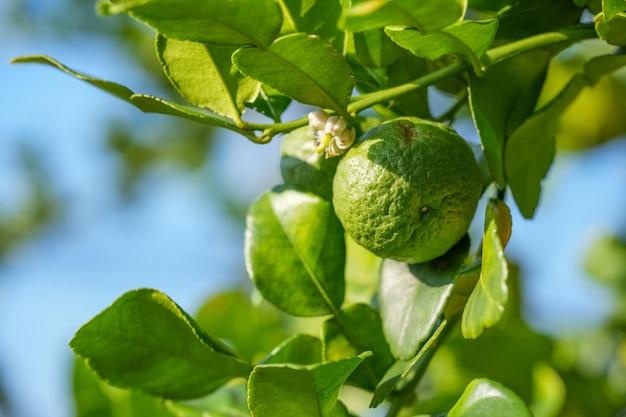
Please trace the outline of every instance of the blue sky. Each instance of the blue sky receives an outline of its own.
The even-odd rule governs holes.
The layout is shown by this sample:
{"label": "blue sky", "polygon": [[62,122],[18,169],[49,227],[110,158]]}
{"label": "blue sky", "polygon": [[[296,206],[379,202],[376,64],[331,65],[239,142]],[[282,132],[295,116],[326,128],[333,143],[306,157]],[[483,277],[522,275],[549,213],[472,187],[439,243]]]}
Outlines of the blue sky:
{"label": "blue sky", "polygon": [[[14,210],[25,194],[25,184],[17,163],[17,145],[29,142],[45,156],[45,165],[53,175],[51,181],[67,205],[67,216],[39,237],[16,250],[0,267],[0,374],[16,403],[16,417],[64,417],[71,414],[69,374],[72,356],[67,343],[77,328],[127,290],[146,286],[163,290],[188,311],[194,311],[208,295],[244,278],[242,229],[202,192],[202,175],[216,175],[232,189],[237,189],[244,204],[278,181],[278,143],[260,147],[230,134],[220,135],[213,161],[201,173],[189,174],[164,167],[151,173],[143,185],[141,199],[129,207],[121,207],[114,192],[116,161],[104,151],[104,128],[107,118],[155,120],[163,116],[137,114],[137,110],[54,69],[35,65],[7,65],[12,56],[34,53],[47,53],[78,70],[127,85],[139,92],[148,89],[138,73],[108,41],[89,37],[77,39],[32,38],[0,30],[0,86],[3,96],[0,112],[0,212]],[[514,232],[506,255],[522,264],[530,321],[545,331],[595,325],[610,308],[611,295],[590,281],[581,268],[587,248],[605,231],[626,230],[626,139],[620,139],[584,154],[561,155],[550,173],[537,215],[532,221],[522,220],[514,208]]]}

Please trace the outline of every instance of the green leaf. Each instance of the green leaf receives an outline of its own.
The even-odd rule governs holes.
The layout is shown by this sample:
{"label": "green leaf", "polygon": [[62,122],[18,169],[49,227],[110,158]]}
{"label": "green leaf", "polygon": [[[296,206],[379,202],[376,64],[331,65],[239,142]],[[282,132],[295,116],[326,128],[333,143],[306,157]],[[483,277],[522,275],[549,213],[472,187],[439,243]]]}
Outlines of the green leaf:
{"label": "green leaf", "polygon": [[370,351],[374,354],[353,372],[348,381],[353,385],[372,391],[394,361],[384,337],[379,313],[366,304],[354,304],[341,311],[340,319],[332,318],[326,321],[323,326],[324,356],[326,360],[336,360],[354,356],[363,351]]}
{"label": "green leaf", "polygon": [[546,363],[540,362],[534,366],[532,374],[533,381],[532,402],[530,407],[533,417],[551,417],[560,415],[566,400],[566,387],[564,381],[556,370]]}
{"label": "green leaf", "polygon": [[476,286],[470,296],[463,312],[461,328],[464,337],[475,339],[482,333],[485,327],[490,327],[496,324],[503,315],[508,296],[507,280],[508,274],[508,264],[504,254],[504,247],[510,235],[511,229],[510,211],[503,201],[491,199],[486,207],[485,224],[485,232],[483,237],[482,266],[480,277]]}
{"label": "green leaf", "polygon": [[233,61],[238,70],[245,75],[277,90],[291,98],[302,103],[330,109],[343,113],[349,101],[354,84],[351,69],[343,58],[330,44],[316,36],[297,33],[284,36],[275,41],[269,48],[259,48],[251,47],[239,49],[233,56]]}
{"label": "green leaf", "polygon": [[287,363],[303,365],[311,365],[322,361],[322,341],[318,338],[310,335],[300,334],[296,334],[286,340],[273,350],[269,356],[264,359],[261,363],[265,365],[270,364],[283,364]]}
{"label": "green leaf", "polygon": [[453,285],[460,272],[469,250],[469,239],[465,236],[461,241],[441,257],[431,261],[419,264],[409,264],[388,259],[383,262],[379,298],[384,332],[392,353],[396,358],[405,359],[413,357],[421,343],[429,336],[435,324],[442,314],[446,302],[451,293]]}
{"label": "green leaf", "polygon": [[126,13],[154,28],[157,32],[169,38],[221,45],[268,45],[278,36],[282,23],[282,15],[279,4],[271,0],[239,0],[233,1],[213,0],[151,0],[109,0],[100,3],[100,11],[106,14]]}
{"label": "green leaf", "polygon": [[264,115],[272,119],[276,123],[280,123],[283,112],[287,109],[291,102],[291,99],[281,94],[275,90],[267,86],[262,86],[260,89],[258,94],[253,102],[249,103],[245,103],[247,107],[251,108]]}
{"label": "green leaf", "polygon": [[504,162],[506,175],[515,201],[522,215],[526,218],[532,218],[538,204],[541,191],[541,182],[549,170],[555,155],[555,136],[557,131],[559,118],[568,106],[587,85],[586,81],[583,75],[579,73],[574,76],[563,90],[551,101],[528,118],[510,137],[505,147]]}
{"label": "green leaf", "polygon": [[[198,399],[182,401],[165,400],[164,405],[171,415],[178,417],[249,417],[250,413],[247,406],[247,388],[246,381],[241,379],[224,386],[207,396]],[[150,414],[139,414],[131,417],[154,417]]]}
{"label": "green leaf", "polygon": [[199,107],[207,108],[216,113],[230,118],[241,124],[241,115],[245,108],[245,103],[254,100],[259,90],[259,83],[240,74],[232,65],[231,58],[237,47],[212,45],[189,41],[183,41],[157,36],[156,47],[158,57],[162,64],[166,75],[172,84],[186,100]]}
{"label": "green leaf", "polygon": [[182,106],[154,96],[141,94],[136,94],[128,88],[120,84],[91,77],[73,70],[52,58],[45,55],[32,55],[28,56],[17,57],[11,60],[12,63],[38,63],[48,65],[56,68],[78,79],[86,82],[119,98],[135,106],[144,112],[165,114],[231,130],[240,134],[254,142],[259,141],[254,134],[239,128],[226,119],[212,114],[208,114],[188,107]]}
{"label": "green leaf", "polygon": [[491,66],[481,78],[471,73],[469,79],[469,98],[470,108],[492,176],[500,188],[505,189],[506,181],[504,170],[504,149],[507,138],[533,111],[540,93],[550,60],[550,56],[543,51],[536,50]]}
{"label": "green leaf", "polygon": [[622,46],[626,46],[626,13],[620,12],[610,20],[608,20],[602,15],[596,19],[595,29],[599,37],[611,45]]}
{"label": "green leaf", "polygon": [[501,416],[532,417],[532,415],[524,403],[514,392],[497,382],[483,378],[475,379],[468,385],[460,398],[450,411],[447,417],[486,417]]}
{"label": "green leaf", "polygon": [[86,360],[90,368],[103,379],[115,386],[137,390],[160,397],[176,399],[196,398],[208,394],[234,378],[248,376],[250,366],[240,359],[226,346],[209,336],[177,305],[163,293],[149,289],[140,289],[125,293],[110,306],[80,328],[69,344],[75,353]]}
{"label": "green leaf", "polygon": [[317,35],[328,41],[332,41],[343,33],[337,28],[337,23],[341,15],[342,8],[339,0],[323,1],[299,0],[281,0],[280,2],[283,7],[283,12],[286,16],[286,20],[288,21],[293,32],[302,32],[311,35]]}
{"label": "green leaf", "polygon": [[402,52],[397,46],[382,29],[374,29],[353,34],[354,40],[354,45],[356,54],[360,63],[369,68],[382,68],[386,67],[402,57]]}
{"label": "green leaf", "polygon": [[437,31],[422,33],[418,29],[407,28],[389,27],[384,30],[395,43],[416,55],[429,60],[436,60],[446,55],[456,55],[472,65],[476,74],[480,75],[484,72],[481,62],[481,58],[493,42],[498,26],[497,18],[478,21],[467,20],[469,21],[456,22]]}
{"label": "green leaf", "polygon": [[602,0],[602,5],[604,17],[606,21],[610,21],[622,12],[626,11],[626,0]]}
{"label": "green leaf", "polygon": [[288,313],[301,316],[311,316],[331,314],[340,308],[344,295],[344,285],[345,245],[343,229],[335,215],[330,203],[311,193],[303,192],[285,187],[278,187],[266,193],[250,207],[248,214],[245,244],[245,254],[248,273],[258,289],[267,300]]}
{"label": "green leaf", "polygon": [[417,2],[410,0],[361,0],[352,2],[352,6],[344,12],[344,27],[353,32],[358,32],[393,25],[414,27],[426,32],[439,29],[463,18],[467,5],[467,0],[440,1],[436,0],[424,0]]}
{"label": "green leaf", "polygon": [[272,349],[286,338],[288,333],[283,323],[284,319],[278,310],[266,303],[252,304],[250,296],[239,291],[219,293],[203,304],[195,316],[197,322],[211,335],[222,340],[237,351],[239,355],[251,363],[256,363],[268,354]]}
{"label": "green leaf", "polygon": [[357,356],[336,361],[307,365],[280,364],[258,365],[251,373],[248,384],[249,396],[248,403],[254,417],[298,416],[317,417],[331,417],[348,416],[345,408],[337,400],[341,387],[352,372],[369,354],[367,352]]}

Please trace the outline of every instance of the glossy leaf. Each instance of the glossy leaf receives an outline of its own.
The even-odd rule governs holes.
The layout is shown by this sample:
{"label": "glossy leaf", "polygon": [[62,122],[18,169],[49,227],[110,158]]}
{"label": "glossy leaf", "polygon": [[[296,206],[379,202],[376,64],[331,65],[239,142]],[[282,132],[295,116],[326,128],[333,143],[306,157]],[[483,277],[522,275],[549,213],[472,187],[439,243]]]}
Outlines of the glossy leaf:
{"label": "glossy leaf", "polygon": [[343,58],[330,44],[318,37],[307,35],[303,33],[297,33],[284,36],[275,41],[269,48],[258,48],[252,47],[239,49],[233,56],[233,61],[238,70],[247,76],[273,88],[291,98],[302,103],[343,112],[348,103],[354,84],[351,69]]}
{"label": "glossy leaf", "polygon": [[483,332],[484,328],[493,326],[499,321],[504,312],[504,307],[508,298],[507,278],[508,274],[508,264],[504,254],[504,247],[511,233],[511,221],[509,209],[502,200],[491,200],[486,207],[485,224],[485,232],[483,237],[482,260],[482,267],[479,280],[469,298],[463,314],[461,327],[463,336],[467,338],[477,338]]}
{"label": "glossy leaf", "polygon": [[217,115],[202,112],[188,107],[182,106],[154,96],[141,94],[136,94],[128,88],[120,84],[91,77],[73,70],[52,58],[45,55],[34,55],[14,58],[11,63],[38,63],[48,65],[56,68],[78,79],[86,82],[119,98],[135,106],[144,112],[151,113],[159,113],[182,118],[209,125],[224,128],[238,133],[244,136],[255,143],[258,139],[251,133],[237,127],[228,120]]}
{"label": "glossy leaf", "polygon": [[212,45],[189,41],[182,41],[158,36],[156,43],[157,55],[171,84],[191,103],[202,108],[207,108],[220,115],[228,117],[241,123],[241,115],[245,108],[245,103],[254,100],[260,87],[259,83],[240,74],[233,66],[231,62],[231,56],[238,47]]}
{"label": "glossy leaf", "polygon": [[504,169],[504,146],[509,135],[533,112],[545,78],[550,57],[543,51],[533,51],[491,66],[482,77],[470,73],[469,80],[469,100],[470,108],[474,122],[479,134],[486,159],[493,177],[502,190],[506,185]]}
{"label": "glossy leaf", "polygon": [[380,316],[377,311],[365,304],[354,304],[342,310],[340,320],[333,318],[326,321],[323,326],[324,354],[325,360],[337,360],[354,356],[363,351],[370,351],[374,354],[360,365],[349,378],[349,383],[372,391],[394,361],[384,337]]}
{"label": "glossy leaf", "polygon": [[247,218],[247,226],[245,244],[245,254],[248,273],[258,289],[267,300],[283,310],[293,315],[310,316],[330,314],[339,309],[343,300],[344,286],[345,241],[342,227],[335,215],[330,203],[313,194],[284,187],[279,187],[266,193],[250,207]]}
{"label": "glossy leaf", "polygon": [[522,400],[512,391],[497,382],[483,378],[472,380],[460,398],[447,415],[449,417],[486,417],[501,416],[532,417],[532,415]]}
{"label": "glossy leaf", "polygon": [[265,365],[270,364],[283,364],[287,363],[305,365],[311,365],[317,363],[322,362],[322,341],[318,338],[310,335],[296,334],[286,340],[274,349],[261,363]]}
{"label": "glossy leaf", "polygon": [[393,25],[414,27],[426,32],[439,29],[463,18],[467,5],[466,0],[455,0],[442,2],[438,0],[425,0],[417,2],[410,0],[361,0],[352,2],[352,6],[344,12],[344,27],[353,32],[358,32]]}
{"label": "glossy leaf", "polygon": [[470,20],[454,23],[438,31],[422,33],[418,29],[390,27],[385,30],[391,39],[400,46],[425,59],[436,60],[446,55],[456,55],[472,65],[475,73],[480,75],[484,72],[481,63],[481,59],[494,40],[498,25],[498,21],[494,19],[475,21]]}
{"label": "glossy leaf", "polygon": [[455,281],[459,274],[469,250],[469,239],[465,237],[447,253],[441,257],[431,261],[419,264],[409,264],[388,259],[383,262],[379,295],[381,314],[384,332],[392,353],[396,358],[407,359],[414,356],[419,346],[430,334],[436,322],[440,318]]}
{"label": "glossy leaf", "polygon": [[323,1],[299,0],[283,0],[280,2],[283,6],[283,12],[288,16],[286,20],[290,26],[291,32],[302,32],[311,35],[317,35],[326,40],[331,41],[338,37],[341,33],[338,28],[337,23],[341,15],[342,8],[339,0]]}
{"label": "glossy leaf", "polygon": [[361,362],[367,357],[368,352],[361,355],[336,361],[307,365],[280,364],[258,365],[251,373],[248,384],[249,397],[248,402],[253,417],[299,416],[322,417],[342,417],[348,415],[346,410],[337,399],[340,389],[348,377]]}
{"label": "glossy leaf", "polygon": [[163,293],[149,289],[140,289],[125,293],[110,306],[80,328],[69,344],[75,353],[86,360],[90,368],[106,381],[115,386],[137,390],[160,397],[176,399],[196,398],[208,394],[234,378],[247,376],[250,370],[249,365],[239,358],[226,346],[209,336],[177,305]]}
{"label": "glossy leaf", "polygon": [[235,1],[213,0],[187,0],[183,2],[176,0],[108,0],[100,3],[100,11],[106,14],[126,13],[152,27],[159,33],[169,38],[221,45],[269,45],[277,36],[282,24],[282,14],[278,3],[271,0],[239,0]]}

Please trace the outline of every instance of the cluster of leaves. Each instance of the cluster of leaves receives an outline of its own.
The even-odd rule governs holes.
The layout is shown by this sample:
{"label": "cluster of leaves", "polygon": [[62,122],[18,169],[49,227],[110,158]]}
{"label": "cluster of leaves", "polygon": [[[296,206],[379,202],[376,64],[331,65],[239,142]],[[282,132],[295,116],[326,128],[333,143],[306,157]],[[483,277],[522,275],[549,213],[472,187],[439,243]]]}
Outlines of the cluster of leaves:
{"label": "cluster of leaves", "polygon": [[[275,136],[305,126],[307,118],[282,122],[283,112],[292,101],[325,109],[364,130],[368,122],[359,114],[372,108],[382,121],[405,115],[432,119],[427,87],[434,86],[458,99],[439,119],[451,122],[460,108],[468,104],[479,135],[490,178],[481,244],[470,254],[470,239],[463,239],[443,257],[423,264],[410,265],[385,259],[379,265],[374,301],[349,303],[344,272],[351,267],[344,233],[327,195],[285,178],[286,184],[267,192],[249,208],[246,237],[246,263],[252,279],[261,296],[289,315],[324,318],[320,337],[295,333],[260,357],[229,346],[209,333],[164,293],[145,288],[126,293],[78,331],[70,345],[95,373],[112,385],[167,399],[168,412],[178,416],[211,415],[251,415],[258,417],[282,415],[339,417],[353,415],[338,397],[346,383],[368,393],[371,408],[388,400],[390,417],[416,402],[412,395],[440,346],[459,321],[463,337],[474,340],[501,320],[509,295],[509,266],[503,252],[511,234],[511,216],[501,196],[509,188],[522,215],[532,218],[540,197],[541,183],[554,158],[555,135],[559,118],[584,88],[595,85],[601,77],[626,65],[626,56],[613,53],[590,58],[559,92],[537,106],[549,65],[558,52],[581,40],[599,37],[611,45],[624,45],[625,2],[618,0],[604,0],[601,5],[568,0],[486,1],[322,0],[103,0],[98,9],[106,15],[125,13],[156,29],[156,52],[168,80],[192,106],[134,92],[123,85],[80,74],[48,56],[17,57],[13,62],[37,62],[50,65],[106,91],[144,111],[170,115],[234,131],[256,143],[266,143]],[[531,415],[520,396],[492,379],[478,378],[468,383],[462,394],[439,411],[451,417],[491,415]],[[251,123],[242,117],[247,107],[269,117],[270,123]],[[597,15],[594,24],[579,24],[584,8]]]}

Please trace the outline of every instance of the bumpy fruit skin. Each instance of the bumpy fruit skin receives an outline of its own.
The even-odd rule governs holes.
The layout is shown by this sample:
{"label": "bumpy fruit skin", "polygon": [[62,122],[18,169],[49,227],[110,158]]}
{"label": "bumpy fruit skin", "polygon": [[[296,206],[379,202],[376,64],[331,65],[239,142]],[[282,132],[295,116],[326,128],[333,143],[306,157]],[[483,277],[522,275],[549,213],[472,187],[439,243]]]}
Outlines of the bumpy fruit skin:
{"label": "bumpy fruit skin", "polygon": [[313,138],[311,130],[307,125],[291,132],[284,138],[281,149],[280,169],[283,180],[286,184],[293,185],[303,190],[312,192],[320,196],[329,201],[332,199],[332,190],[333,178],[336,168],[338,162],[338,158],[332,158],[326,159],[323,154],[316,153],[317,146]]}
{"label": "bumpy fruit skin", "polygon": [[339,162],[333,184],[333,202],[335,211],[346,231],[356,242],[380,257],[415,263],[425,262],[443,255],[466,234],[481,194],[481,180],[478,166],[470,147],[454,130],[444,125],[413,118],[400,118],[382,124],[366,132]]}

